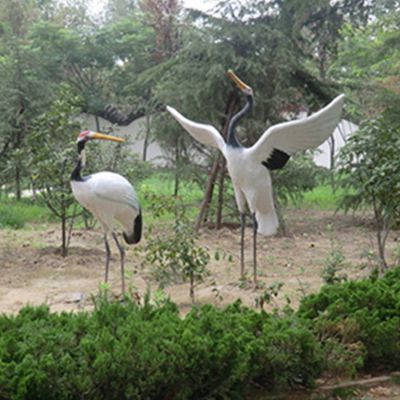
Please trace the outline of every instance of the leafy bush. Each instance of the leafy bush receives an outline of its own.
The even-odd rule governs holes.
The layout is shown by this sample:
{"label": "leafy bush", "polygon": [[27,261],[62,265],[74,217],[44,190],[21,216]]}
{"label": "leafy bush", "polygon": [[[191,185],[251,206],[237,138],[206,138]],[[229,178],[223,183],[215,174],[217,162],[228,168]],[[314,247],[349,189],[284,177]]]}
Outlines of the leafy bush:
{"label": "leafy bush", "polygon": [[283,318],[253,311],[237,303],[223,310],[210,306],[194,309],[182,320],[175,305],[168,303],[159,308],[151,306],[147,303],[142,307],[127,299],[124,303],[111,303],[102,298],[92,313],[51,314],[46,306],[25,308],[16,316],[0,316],[0,398],[60,399],[73,398],[105,399],[196,398],[242,398],[242,393],[251,386],[253,380],[271,390],[300,382],[310,385],[320,371],[320,361],[317,344],[310,331],[295,318],[287,317]]}
{"label": "leafy bush", "polygon": [[297,383],[309,386],[313,385],[314,378],[320,374],[322,370],[322,361],[320,348],[312,332],[307,328],[305,324],[294,316],[289,316],[284,318],[272,318],[265,324],[263,324],[261,333],[258,340],[254,345],[251,364],[253,365],[253,380],[265,387],[283,389],[292,386]]}
{"label": "leafy bush", "polygon": [[153,274],[162,289],[172,281],[176,282],[183,281],[189,281],[189,294],[193,304],[196,301],[194,292],[196,283],[203,282],[205,277],[209,275],[207,267],[210,257],[206,249],[197,245],[195,241],[195,233],[193,229],[190,225],[186,213],[186,208],[181,199],[177,197],[172,198],[149,193],[147,193],[147,200],[153,215],[161,216],[168,212],[174,214],[175,218],[175,222],[169,234],[164,233],[155,235],[149,239],[146,245],[146,254],[145,263],[153,267]]}
{"label": "leafy bush", "polygon": [[339,283],[346,280],[347,278],[345,274],[337,274],[345,265],[345,257],[340,247],[335,247],[337,248],[332,248],[331,252],[329,253],[324,262],[324,268],[322,272],[322,277],[324,284],[330,284]]}
{"label": "leafy bush", "polygon": [[366,369],[384,368],[395,369],[400,367],[400,267],[386,273],[382,279],[375,276],[368,279],[324,286],[319,294],[311,295],[304,299],[299,309],[299,316],[310,321],[316,334],[326,343],[327,338],[334,338],[350,347],[359,347],[359,355],[363,357],[363,362],[359,362],[360,367],[363,363]]}

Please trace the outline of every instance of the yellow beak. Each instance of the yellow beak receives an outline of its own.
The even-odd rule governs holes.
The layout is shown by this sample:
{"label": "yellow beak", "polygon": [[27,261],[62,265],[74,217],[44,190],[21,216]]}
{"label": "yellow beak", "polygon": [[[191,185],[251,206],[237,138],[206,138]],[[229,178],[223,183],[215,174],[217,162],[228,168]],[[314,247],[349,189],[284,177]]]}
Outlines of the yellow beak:
{"label": "yellow beak", "polygon": [[242,81],[230,68],[227,73],[230,79],[242,90],[251,90],[250,86],[249,86]]}
{"label": "yellow beak", "polygon": [[125,139],[117,137],[95,132],[91,137],[92,139],[107,140],[113,141],[116,142],[125,142]]}

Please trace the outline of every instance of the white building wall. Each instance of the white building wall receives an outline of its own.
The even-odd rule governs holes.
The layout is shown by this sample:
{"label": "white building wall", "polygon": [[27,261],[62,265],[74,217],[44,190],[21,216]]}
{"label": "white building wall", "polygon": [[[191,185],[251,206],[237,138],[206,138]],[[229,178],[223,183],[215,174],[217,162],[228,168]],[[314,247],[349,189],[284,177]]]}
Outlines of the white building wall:
{"label": "white building wall", "polygon": [[[112,133],[118,136],[126,138],[130,149],[139,156],[140,159],[143,159],[144,146],[144,142],[146,130],[146,118],[144,117],[137,119],[127,126],[119,126],[99,117],[99,131],[106,133]],[[152,142],[147,146],[146,160],[156,165],[161,165],[165,164],[164,156],[160,147],[157,142]],[[82,129],[97,131],[95,116],[89,114],[81,114],[80,121]]]}
{"label": "white building wall", "polygon": [[[351,136],[359,127],[347,120],[342,120],[338,126],[335,130],[333,134],[334,138],[334,154],[337,155],[340,149],[346,142],[349,136]],[[330,158],[332,142],[330,138],[317,148],[319,151],[315,154],[314,158],[314,162],[318,165],[330,169],[331,167],[331,156]]]}

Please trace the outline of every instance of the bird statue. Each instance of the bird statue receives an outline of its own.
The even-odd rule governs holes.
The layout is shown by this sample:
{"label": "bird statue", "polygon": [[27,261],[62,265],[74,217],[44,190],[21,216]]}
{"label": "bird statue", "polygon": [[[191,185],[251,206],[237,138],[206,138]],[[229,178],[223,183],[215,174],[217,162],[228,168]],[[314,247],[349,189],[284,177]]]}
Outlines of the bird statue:
{"label": "bird statue", "polygon": [[85,152],[85,146],[88,141],[93,140],[107,140],[117,142],[124,142],[124,139],[104,134],[86,130],[81,132],[77,138],[78,156],[77,164],[71,175],[71,186],[73,194],[77,201],[86,209],[92,213],[101,224],[104,232],[104,240],[106,252],[105,273],[105,282],[108,283],[109,267],[111,253],[108,238],[110,232],[118,248],[120,253],[122,288],[122,293],[125,294],[125,286],[124,265],[125,251],[123,246],[119,243],[114,226],[115,221],[119,222],[123,228],[123,236],[126,243],[131,244],[135,244],[140,241],[142,232],[142,215],[140,205],[135,191],[133,187],[126,178],[116,173],[104,171],[81,177],[81,171],[85,166],[86,161]]}
{"label": "bird statue", "polygon": [[247,148],[240,144],[235,134],[235,129],[240,120],[251,112],[254,104],[254,96],[252,88],[243,82],[233,71],[229,70],[228,75],[245,96],[246,104],[240,111],[231,118],[228,127],[226,140],[215,127],[189,120],[172,107],[167,106],[168,111],[193,138],[203,144],[217,148],[221,151],[227,162],[227,168],[233,184],[235,197],[241,218],[241,273],[244,277],[244,249],[245,213],[246,201],[252,215],[253,221],[253,257],[254,283],[256,284],[257,259],[256,254],[256,241],[257,233],[268,236],[276,234],[279,224],[273,197],[270,171],[283,168],[288,161],[291,155],[298,151],[315,148],[324,142],[332,133],[339,122],[345,95],[339,95],[329,104],[319,111],[305,118],[279,123],[268,128],[253,146]]}

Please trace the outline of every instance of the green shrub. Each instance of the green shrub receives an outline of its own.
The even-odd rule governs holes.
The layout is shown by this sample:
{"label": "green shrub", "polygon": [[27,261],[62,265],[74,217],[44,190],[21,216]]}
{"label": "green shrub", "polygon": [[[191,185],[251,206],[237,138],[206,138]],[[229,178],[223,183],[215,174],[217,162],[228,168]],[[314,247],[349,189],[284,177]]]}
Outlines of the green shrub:
{"label": "green shrub", "polygon": [[[210,258],[208,250],[196,244],[195,239],[196,234],[188,219],[186,212],[186,208],[181,199],[177,197],[172,198],[149,193],[147,197],[153,215],[161,216],[171,212],[175,217],[175,221],[168,234],[164,232],[155,234],[151,236],[146,245],[146,255],[144,264],[149,266],[155,279],[158,281],[160,288],[163,288],[173,282],[189,282],[189,295],[193,304],[195,303],[195,285],[203,281],[210,273],[207,268]],[[152,231],[152,225],[149,230]]]}
{"label": "green shrub", "polygon": [[290,386],[298,381],[310,385],[319,372],[318,346],[309,330],[301,326],[298,318],[272,316],[265,313],[258,313],[242,306],[238,303],[223,310],[210,306],[194,309],[182,320],[175,305],[168,303],[159,308],[148,305],[141,307],[128,300],[123,304],[101,300],[92,313],[50,314],[48,307],[24,308],[16,317],[0,316],[0,398],[31,399],[60,399],[75,398],[104,399],[162,399],[241,398],[254,380],[269,390]]}
{"label": "green shrub", "polygon": [[[384,368],[395,369],[400,368],[400,267],[386,273],[382,278],[372,277],[368,279],[324,286],[319,293],[309,296],[303,300],[299,310],[299,315],[312,323],[314,330],[322,340],[333,337],[348,345],[358,346],[360,350],[360,355],[365,352],[363,362],[358,363],[368,369]],[[351,334],[347,333],[351,325]]]}
{"label": "green shrub", "polygon": [[275,390],[290,387],[296,384],[302,384],[308,386],[313,386],[315,377],[319,376],[322,370],[322,361],[320,347],[311,331],[296,316],[289,316],[284,318],[271,318],[268,322],[263,324],[262,331],[252,352],[253,380],[261,385]]}

